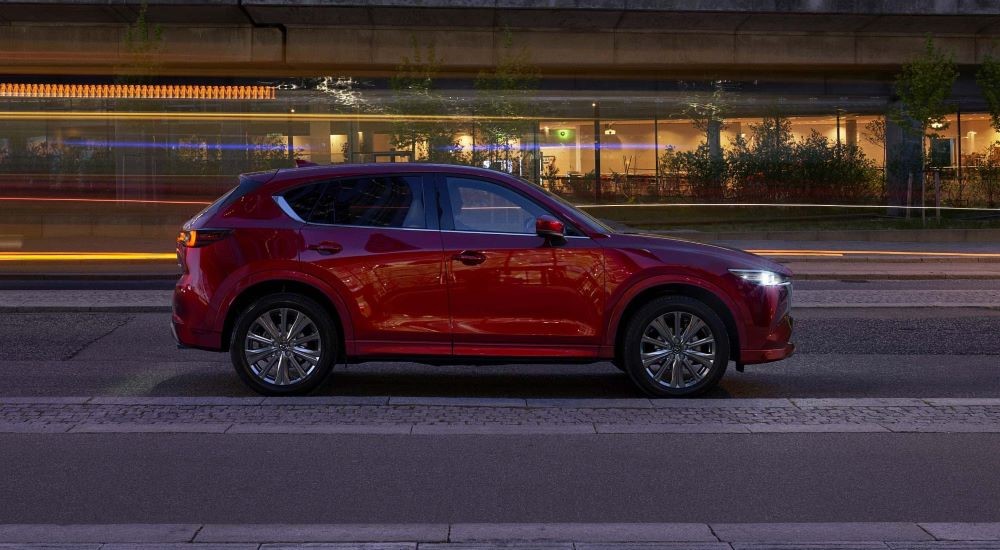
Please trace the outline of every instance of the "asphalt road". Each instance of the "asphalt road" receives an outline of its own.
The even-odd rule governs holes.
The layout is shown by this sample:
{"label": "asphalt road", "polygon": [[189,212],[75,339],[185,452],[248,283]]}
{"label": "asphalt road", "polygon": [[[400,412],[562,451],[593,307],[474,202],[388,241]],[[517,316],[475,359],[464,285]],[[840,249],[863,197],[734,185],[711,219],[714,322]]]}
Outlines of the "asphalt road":
{"label": "asphalt road", "polygon": [[[527,435],[485,436],[120,434],[0,434],[0,461],[8,466],[0,477],[0,523],[165,523],[656,522],[1000,521],[1000,479],[994,474],[1000,434],[853,434],[849,433],[763,434]],[[729,372],[714,397],[997,397],[1000,392],[1000,311],[976,308],[901,308],[797,309],[797,355],[786,361]],[[227,355],[175,349],[167,326],[168,314],[25,313],[0,315],[0,396],[138,395],[250,395],[232,372]],[[544,397],[636,397],[626,377],[609,364],[433,367],[401,363],[340,366],[319,394]],[[996,281],[914,281],[867,283],[804,281],[797,288],[836,289],[995,289]]]}
{"label": "asphalt road", "polygon": [[1000,521],[1000,479],[994,473],[999,434],[836,434],[573,436],[408,436],[39,435],[0,435],[0,461],[11,466],[0,479],[0,523],[411,523],[434,522],[691,522]]}
{"label": "asphalt road", "polygon": [[[1000,311],[983,309],[903,308],[799,309],[795,311],[797,355],[782,362],[747,367],[743,374],[731,368],[713,397],[995,397],[1000,391]],[[168,328],[168,314],[64,313],[19,313],[0,316],[0,380],[0,395],[14,396],[119,395],[250,395],[231,370],[228,354],[176,349]],[[431,366],[403,363],[371,363],[338,367],[317,394],[524,397],[633,397],[638,395],[624,375],[607,362],[589,365]]]}

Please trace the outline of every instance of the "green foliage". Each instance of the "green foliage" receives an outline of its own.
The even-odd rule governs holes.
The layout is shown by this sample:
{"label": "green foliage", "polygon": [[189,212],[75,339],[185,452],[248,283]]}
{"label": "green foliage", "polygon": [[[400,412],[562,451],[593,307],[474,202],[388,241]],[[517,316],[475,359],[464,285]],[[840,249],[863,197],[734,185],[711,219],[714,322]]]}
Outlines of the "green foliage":
{"label": "green foliage", "polygon": [[677,152],[670,148],[661,157],[661,166],[666,169],[663,173],[672,173],[677,172],[685,174],[692,193],[698,200],[719,200],[724,198],[728,171],[728,165],[723,157],[712,154],[708,143],[703,141],[694,151]]}
{"label": "green foliage", "polygon": [[976,75],[976,79],[979,86],[986,101],[991,118],[991,124],[995,131],[1000,132],[1000,60],[988,55],[984,59],[982,64]]}
{"label": "green foliage", "polygon": [[532,166],[536,156],[520,144],[523,138],[536,130],[534,117],[540,116],[532,92],[537,89],[540,78],[540,71],[533,63],[530,53],[523,47],[515,49],[510,31],[504,30],[502,49],[493,72],[481,72],[473,83],[477,93],[477,113],[486,119],[477,126],[481,137],[481,148],[473,153],[471,160],[476,166],[488,161],[490,167],[520,175],[520,168]]}
{"label": "green foliage", "polygon": [[750,133],[749,139],[738,136],[733,140],[731,149],[724,155],[728,164],[734,190],[740,197],[751,197],[755,200],[770,201],[780,201],[787,197],[792,175],[790,162],[794,153],[794,142],[792,137],[790,120],[781,116],[774,115],[764,117],[761,123],[749,125]]}
{"label": "green foliage", "polygon": [[790,190],[792,196],[834,203],[862,203],[867,202],[877,195],[881,174],[875,162],[865,156],[861,148],[856,145],[831,143],[829,139],[814,131],[810,135],[794,144],[791,181],[796,185]]}
{"label": "green foliage", "polygon": [[973,173],[975,186],[984,197],[989,208],[995,208],[1000,200],[1000,142],[993,142],[983,154],[976,155],[977,157],[978,165]]}
{"label": "green foliage", "polygon": [[126,26],[123,38],[123,49],[126,54],[126,64],[118,68],[120,83],[141,83],[160,72],[159,56],[163,47],[163,31],[161,26],[157,24],[150,25],[147,20],[148,4],[144,1],[141,5],[136,21]]}
{"label": "green foliage", "polygon": [[109,174],[114,172],[114,163],[111,151],[108,147],[88,145],[61,145],[46,141],[35,144],[0,148],[0,173],[17,174],[49,174],[72,178],[77,175],[94,174]]}
{"label": "green foliage", "polygon": [[866,157],[858,146],[832,143],[825,137],[816,132],[798,141],[793,139],[789,119],[779,116],[768,116],[759,124],[751,124],[749,138],[737,136],[724,156],[713,155],[707,142],[703,142],[693,151],[678,152],[669,146],[659,159],[662,174],[680,174],[685,177],[692,194],[697,200],[714,201],[730,198],[737,200],[760,202],[831,201],[845,203],[865,203],[878,193],[882,175],[875,163]]}
{"label": "green foliage", "polygon": [[[178,139],[177,146],[164,161],[163,168],[165,174],[215,176],[225,175],[235,167],[227,164],[221,142],[215,137],[213,142],[203,136],[192,135]],[[293,148],[290,156],[285,136],[278,134],[269,134],[251,137],[243,153],[243,158],[236,159],[236,172],[244,172],[293,167],[295,160],[301,157],[302,148]]]}
{"label": "green foliage", "polygon": [[948,127],[944,117],[953,110],[948,102],[952,88],[958,76],[958,71],[952,55],[937,48],[932,38],[928,37],[922,54],[903,67],[894,84],[894,89],[900,100],[899,108],[889,114],[903,128],[914,135],[921,136],[927,134],[927,128],[934,126],[941,129]]}

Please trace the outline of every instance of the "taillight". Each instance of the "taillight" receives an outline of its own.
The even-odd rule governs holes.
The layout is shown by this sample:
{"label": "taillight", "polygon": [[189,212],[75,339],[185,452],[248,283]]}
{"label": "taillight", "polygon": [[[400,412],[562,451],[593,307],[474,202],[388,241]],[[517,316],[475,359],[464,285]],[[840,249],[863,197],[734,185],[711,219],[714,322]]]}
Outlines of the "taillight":
{"label": "taillight", "polygon": [[199,229],[195,230],[181,230],[176,240],[180,246],[191,248],[202,247],[220,241],[230,234],[231,230],[209,229]]}

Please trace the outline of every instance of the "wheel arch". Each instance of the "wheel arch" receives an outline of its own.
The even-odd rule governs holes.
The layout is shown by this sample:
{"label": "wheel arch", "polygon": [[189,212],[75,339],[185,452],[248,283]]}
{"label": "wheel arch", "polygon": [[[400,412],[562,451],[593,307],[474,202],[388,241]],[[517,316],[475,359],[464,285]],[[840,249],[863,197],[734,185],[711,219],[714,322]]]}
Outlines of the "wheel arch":
{"label": "wheel arch", "polygon": [[257,282],[243,289],[234,297],[227,310],[221,337],[222,351],[229,351],[232,334],[236,320],[240,313],[256,300],[266,295],[280,293],[293,293],[305,296],[317,302],[327,310],[336,325],[339,340],[338,359],[342,359],[348,355],[345,345],[349,338],[345,331],[345,323],[340,310],[330,296],[317,287],[302,281],[290,279],[269,279]]}
{"label": "wheel arch", "polygon": [[697,299],[703,302],[719,315],[723,322],[729,337],[730,345],[730,359],[739,362],[740,342],[740,333],[739,326],[732,310],[722,298],[711,290],[695,285],[676,282],[656,284],[642,290],[629,300],[622,312],[617,318],[615,328],[614,351],[614,362],[619,365],[623,364],[621,355],[623,347],[622,343],[628,320],[640,308],[651,300],[662,296],[677,295]]}

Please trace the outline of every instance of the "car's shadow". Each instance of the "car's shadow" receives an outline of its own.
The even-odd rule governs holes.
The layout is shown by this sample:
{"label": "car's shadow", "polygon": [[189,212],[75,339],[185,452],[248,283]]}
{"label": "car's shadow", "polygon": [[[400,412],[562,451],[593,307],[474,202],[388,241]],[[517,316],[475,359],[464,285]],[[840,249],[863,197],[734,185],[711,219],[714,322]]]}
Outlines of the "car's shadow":
{"label": "car's shadow", "polygon": [[[644,396],[633,385],[627,376],[609,363],[584,365],[441,366],[433,366],[408,363],[365,363],[357,365],[338,365],[332,374],[312,395],[386,396],[492,398],[635,398]],[[202,371],[182,373],[163,380],[149,390],[149,395],[236,396],[255,396],[230,369]],[[726,398],[729,393],[718,387],[702,397]]]}

